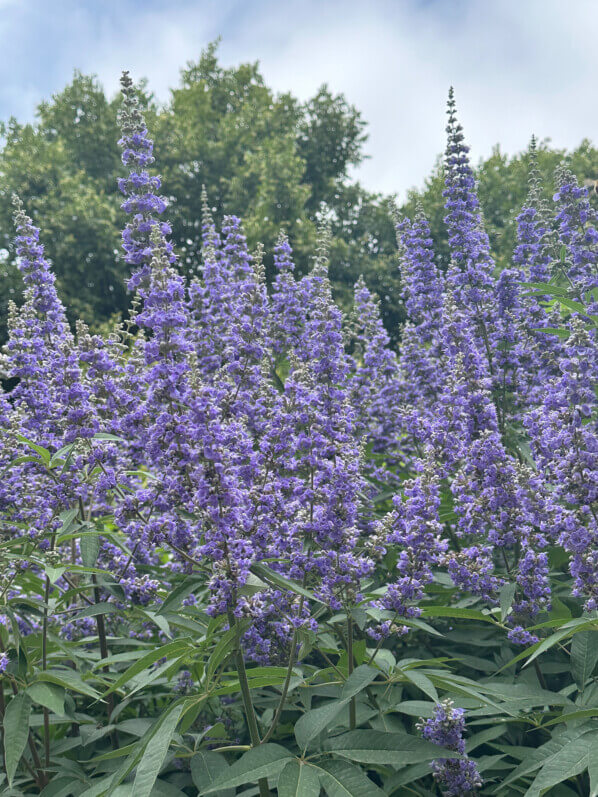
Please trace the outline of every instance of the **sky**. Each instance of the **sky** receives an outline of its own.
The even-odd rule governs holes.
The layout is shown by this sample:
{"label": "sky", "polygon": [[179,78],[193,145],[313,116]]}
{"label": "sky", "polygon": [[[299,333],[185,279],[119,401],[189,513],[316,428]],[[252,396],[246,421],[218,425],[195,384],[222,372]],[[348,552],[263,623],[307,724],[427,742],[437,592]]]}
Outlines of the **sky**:
{"label": "sky", "polygon": [[158,99],[167,101],[170,87],[177,86],[180,69],[214,39],[221,36],[220,59],[225,66],[259,60],[266,82],[277,91],[289,91],[305,101],[325,82],[359,108],[368,124],[367,159],[354,173],[367,189],[404,196],[408,188],[421,186],[444,146],[445,104],[449,85],[455,88],[459,114],[474,160],[488,156],[498,142],[509,155],[525,149],[532,133],[562,148],[576,147],[584,137],[598,141],[598,102],[595,95],[598,72],[598,2],[591,0],[252,0],[0,0],[0,119],[34,120],[36,104],[62,89],[76,69],[97,75],[109,95],[116,92],[121,69],[129,69],[135,80],[145,76]]}

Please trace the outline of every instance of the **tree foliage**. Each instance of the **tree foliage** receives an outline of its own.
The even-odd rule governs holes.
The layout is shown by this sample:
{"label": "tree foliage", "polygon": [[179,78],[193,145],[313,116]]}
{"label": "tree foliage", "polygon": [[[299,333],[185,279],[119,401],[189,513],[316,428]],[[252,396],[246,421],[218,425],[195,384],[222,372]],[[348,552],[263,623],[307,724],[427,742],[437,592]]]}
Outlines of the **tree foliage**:
{"label": "tree foliage", "polygon": [[[383,197],[367,192],[348,177],[348,169],[364,159],[365,123],[356,108],[324,86],[304,104],[288,93],[276,94],[266,85],[256,63],[224,68],[219,64],[214,43],[182,71],[180,82],[164,106],[158,105],[150,94],[144,97],[148,119],[161,159],[162,188],[169,199],[174,241],[183,269],[196,261],[201,242],[201,187],[205,185],[216,221],[230,212],[243,217],[250,248],[262,242],[270,253],[282,228],[291,240],[300,274],[307,272],[316,234],[316,219],[323,202],[329,208],[334,230],[331,271],[335,292],[346,303],[361,272],[381,297],[386,325],[396,331],[401,318],[393,229]],[[123,169],[118,155],[116,113],[120,97],[109,100],[95,77],[76,72],[71,83],[38,108],[36,124],[21,124],[12,118],[3,128],[4,145],[0,154],[0,235],[5,248],[0,289],[0,325],[4,330],[8,298],[17,298],[14,253],[10,246],[13,191],[22,197],[35,221],[48,232],[48,252],[72,320],[80,316],[97,329],[113,315],[127,313],[125,282],[127,270],[120,254],[118,216],[121,197],[116,182]],[[268,277],[272,277],[272,258],[266,261]]]}

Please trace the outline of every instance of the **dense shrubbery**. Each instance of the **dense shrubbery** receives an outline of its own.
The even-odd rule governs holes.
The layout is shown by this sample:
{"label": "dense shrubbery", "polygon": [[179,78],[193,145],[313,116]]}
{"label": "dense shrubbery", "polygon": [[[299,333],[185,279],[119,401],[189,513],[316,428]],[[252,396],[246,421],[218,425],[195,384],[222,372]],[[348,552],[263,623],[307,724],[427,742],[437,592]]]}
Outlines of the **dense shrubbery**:
{"label": "dense shrubbery", "polygon": [[152,176],[153,148],[131,81],[124,75],[120,141],[129,174],[118,182],[129,218],[122,239],[134,298],[129,322],[107,337],[92,335],[82,322],[72,334],[36,229],[15,197],[19,266],[25,285],[25,302],[12,311],[2,367],[12,389],[2,396],[0,707],[3,718],[5,793],[75,796],[217,794],[342,795],[597,794],[598,688],[594,674],[598,660],[597,430],[598,219],[569,171],[560,168],[552,213],[532,169],[529,200],[518,217],[518,239],[511,265],[496,273],[452,96],[450,100],[444,200],[451,261],[445,274],[435,263],[426,215],[396,221],[407,317],[398,356],[390,347],[375,299],[362,279],[355,286],[354,311],[345,318],[332,299],[327,262],[330,232],[324,217],[311,272],[296,280],[290,243],[282,234],[274,250],[276,277],[267,291],[261,247],[250,255],[238,217],[227,216],[219,232],[203,199],[201,265],[190,281],[180,273],[157,177]]}

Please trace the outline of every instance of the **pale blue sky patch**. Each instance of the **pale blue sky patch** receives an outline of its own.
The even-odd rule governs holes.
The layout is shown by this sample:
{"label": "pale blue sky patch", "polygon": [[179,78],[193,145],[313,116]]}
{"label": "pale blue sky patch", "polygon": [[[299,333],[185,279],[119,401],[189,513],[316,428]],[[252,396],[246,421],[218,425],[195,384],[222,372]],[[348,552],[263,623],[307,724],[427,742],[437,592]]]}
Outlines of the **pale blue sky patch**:
{"label": "pale blue sky patch", "polygon": [[0,0],[0,118],[32,119],[37,102],[60,90],[71,78],[74,69],[97,73],[109,94],[116,91],[121,70],[127,67],[135,79],[146,76],[153,91],[162,100],[177,82],[179,69],[219,35],[223,38],[219,53],[225,65],[259,59],[266,81],[278,91],[290,90],[305,100],[325,81],[334,91],[341,91],[362,111],[369,124],[368,159],[356,174],[368,189],[404,193],[410,186],[422,184],[444,144],[444,105],[449,85],[454,84],[460,114],[474,158],[488,155],[497,141],[507,153],[524,149],[532,132],[540,138],[549,137],[557,147],[574,147],[585,137],[596,139],[598,108],[595,95],[598,61],[596,42],[598,4],[590,0],[483,0],[177,0]]}

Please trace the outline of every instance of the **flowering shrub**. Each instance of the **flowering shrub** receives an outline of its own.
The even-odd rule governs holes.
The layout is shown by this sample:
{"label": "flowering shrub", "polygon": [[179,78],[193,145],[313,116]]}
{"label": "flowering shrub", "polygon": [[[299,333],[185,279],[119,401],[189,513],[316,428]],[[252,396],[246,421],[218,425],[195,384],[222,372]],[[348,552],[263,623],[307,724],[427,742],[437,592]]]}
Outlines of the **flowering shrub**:
{"label": "flowering shrub", "polygon": [[82,795],[230,794],[253,783],[245,794],[313,795],[430,794],[435,780],[444,795],[541,793],[556,786],[556,794],[597,793],[598,771],[589,752],[598,741],[598,688],[593,676],[598,660],[598,439],[597,434],[598,218],[568,171],[559,170],[554,214],[540,201],[537,174],[531,171],[529,202],[517,218],[518,242],[511,267],[496,274],[452,93],[449,99],[445,202],[452,261],[445,274],[436,267],[426,217],[396,220],[407,319],[398,355],[390,347],[375,298],[360,279],[353,313],[345,319],[333,299],[327,271],[328,227],[324,217],[311,273],[295,279],[291,245],[282,232],[275,252],[276,278],[266,287],[261,250],[249,253],[239,218],[231,216],[216,230],[204,195],[202,263],[189,283],[179,274],[158,177],[152,174],[153,146],[131,79],[122,78],[122,210],[129,216],[122,237],[132,299],[130,319],[105,338],[68,324],[37,229],[15,197],[16,243],[25,290],[22,307],[14,307],[2,364],[9,389],[0,395],[2,428],[0,692],[7,794]]}

